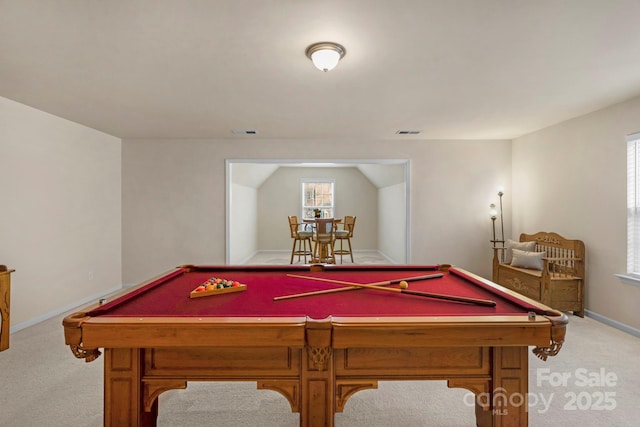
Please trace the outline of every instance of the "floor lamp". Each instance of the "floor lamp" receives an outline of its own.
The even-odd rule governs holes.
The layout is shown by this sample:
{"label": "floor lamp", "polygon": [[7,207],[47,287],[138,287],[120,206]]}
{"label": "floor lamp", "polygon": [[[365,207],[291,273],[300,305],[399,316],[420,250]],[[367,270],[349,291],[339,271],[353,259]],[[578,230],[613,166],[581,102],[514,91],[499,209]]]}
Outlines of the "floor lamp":
{"label": "floor lamp", "polygon": [[[491,241],[494,248],[499,247],[504,247],[505,242],[504,237],[503,205],[502,200],[504,192],[501,188],[498,190],[499,202],[499,212],[496,210],[496,205],[492,203],[490,206],[490,217],[492,222],[492,226],[493,238]],[[500,236],[499,240],[496,235],[496,221],[499,214],[500,220]],[[504,251],[501,251],[501,260],[504,260]]]}

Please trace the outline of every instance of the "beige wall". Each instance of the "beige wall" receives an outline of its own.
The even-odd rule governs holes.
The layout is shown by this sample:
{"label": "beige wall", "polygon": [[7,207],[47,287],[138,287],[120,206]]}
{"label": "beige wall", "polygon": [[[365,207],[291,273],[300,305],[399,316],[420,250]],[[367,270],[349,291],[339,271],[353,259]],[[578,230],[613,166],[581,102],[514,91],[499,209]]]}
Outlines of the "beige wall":
{"label": "beige wall", "polygon": [[210,141],[180,141],[159,140],[155,141],[123,141],[122,181],[123,185],[122,203],[123,267],[123,284],[132,285],[152,276],[185,263],[224,263],[225,231],[225,163],[219,155],[222,150]]}
{"label": "beige wall", "polygon": [[227,201],[231,205],[228,234],[226,241],[229,242],[229,264],[241,264],[258,251],[258,192],[255,188],[233,183],[230,187],[230,193]]}
{"label": "beige wall", "polygon": [[[124,140],[123,145],[123,279],[126,284],[137,282],[182,263],[225,263],[225,200],[226,194],[225,159],[300,159],[301,147],[310,147],[322,142],[325,153],[340,153],[340,159],[410,159],[410,228],[412,232],[410,244],[410,263],[450,263],[460,265],[487,277],[491,275],[490,226],[487,206],[492,202],[497,185],[504,183],[509,191],[511,171],[511,141],[399,141],[377,140],[371,141],[253,140],[245,138],[219,141],[207,140]],[[311,159],[321,159],[312,151],[306,151]],[[510,211],[510,201],[506,197],[505,210]]]}
{"label": "beige wall", "polygon": [[640,131],[640,97],[566,122],[514,140],[513,145],[513,235],[518,236],[521,232],[554,231],[567,237],[584,240],[587,250],[586,308],[591,312],[640,329],[640,287],[622,283],[614,274],[626,272],[626,146],[625,135]]}
{"label": "beige wall", "polygon": [[12,275],[11,310],[11,323],[13,331],[90,301],[121,287],[121,143],[119,139],[0,97],[0,263],[16,270]]}
{"label": "beige wall", "polygon": [[404,263],[406,258],[406,212],[406,183],[401,183],[381,188],[378,192],[378,207],[379,219],[378,223],[379,249],[389,260],[395,263]]}

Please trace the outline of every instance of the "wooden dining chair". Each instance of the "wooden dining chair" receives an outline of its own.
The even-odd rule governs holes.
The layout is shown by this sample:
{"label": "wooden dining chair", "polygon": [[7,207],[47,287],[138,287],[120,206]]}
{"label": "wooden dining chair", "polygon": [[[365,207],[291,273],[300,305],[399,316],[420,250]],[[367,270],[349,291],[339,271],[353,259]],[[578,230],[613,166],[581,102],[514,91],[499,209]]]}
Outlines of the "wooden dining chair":
{"label": "wooden dining chair", "polygon": [[[342,229],[336,230],[335,235],[333,252],[335,256],[340,255],[341,265],[343,262],[343,255],[350,255],[351,260],[352,264],[354,261],[351,242],[351,238],[353,237],[356,219],[356,216],[345,216],[342,225]],[[340,242],[340,248],[336,250],[335,246],[338,241]],[[347,243],[348,249],[342,247],[345,240]]]}
{"label": "wooden dining chair", "polygon": [[335,255],[333,252],[333,246],[335,238],[336,224],[335,220],[332,218],[321,218],[315,220],[314,243],[313,257],[312,258],[313,262],[335,264]]}
{"label": "wooden dining chair", "polygon": [[288,216],[289,225],[291,237],[293,240],[293,245],[291,255],[290,264],[293,264],[293,260],[296,255],[298,256],[298,261],[300,261],[301,257],[304,257],[304,263],[307,264],[307,256],[312,257],[312,242],[313,232],[307,229],[310,225],[299,222],[297,216]]}

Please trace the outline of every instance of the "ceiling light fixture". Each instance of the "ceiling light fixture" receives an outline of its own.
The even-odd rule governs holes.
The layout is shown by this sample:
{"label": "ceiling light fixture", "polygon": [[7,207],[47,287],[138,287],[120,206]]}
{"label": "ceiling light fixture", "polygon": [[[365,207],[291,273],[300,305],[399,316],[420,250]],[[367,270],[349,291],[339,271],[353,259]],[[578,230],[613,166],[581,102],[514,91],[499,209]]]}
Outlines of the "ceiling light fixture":
{"label": "ceiling light fixture", "polygon": [[331,42],[320,42],[310,45],[306,50],[306,55],[318,69],[326,72],[334,68],[338,63],[346,54],[346,49],[341,45]]}

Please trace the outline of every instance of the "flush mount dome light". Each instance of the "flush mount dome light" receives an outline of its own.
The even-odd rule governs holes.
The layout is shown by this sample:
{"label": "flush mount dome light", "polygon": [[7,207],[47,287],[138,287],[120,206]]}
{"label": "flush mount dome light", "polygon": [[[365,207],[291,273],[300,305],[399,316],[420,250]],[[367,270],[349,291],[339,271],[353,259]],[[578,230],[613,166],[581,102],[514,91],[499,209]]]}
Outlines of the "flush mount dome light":
{"label": "flush mount dome light", "polygon": [[318,69],[326,72],[334,68],[338,63],[341,58],[345,56],[346,50],[343,46],[332,42],[321,42],[310,45],[306,50],[306,55]]}

